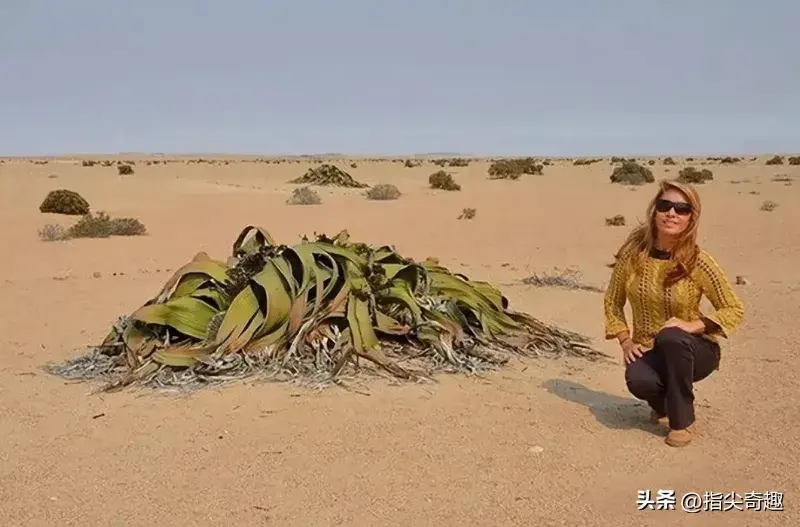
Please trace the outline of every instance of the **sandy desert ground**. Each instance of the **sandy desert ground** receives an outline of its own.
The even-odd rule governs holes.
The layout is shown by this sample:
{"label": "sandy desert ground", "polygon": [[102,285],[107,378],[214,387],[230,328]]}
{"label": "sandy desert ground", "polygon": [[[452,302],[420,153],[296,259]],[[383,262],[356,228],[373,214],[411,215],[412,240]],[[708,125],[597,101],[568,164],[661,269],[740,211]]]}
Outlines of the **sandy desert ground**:
{"label": "sandy desert ground", "polygon": [[[357,392],[334,388],[318,392],[288,385],[244,383],[178,397],[133,390],[92,396],[92,385],[65,382],[40,370],[45,362],[66,360],[102,338],[119,315],[130,313],[161,287],[169,273],[201,250],[224,260],[236,235],[247,224],[262,225],[281,241],[293,244],[302,235],[347,229],[355,239],[390,245],[416,259],[434,255],[449,267],[502,286],[514,308],[591,336],[599,350],[618,356],[616,346],[603,340],[602,293],[519,285],[521,278],[559,268],[577,268],[586,283],[605,286],[612,254],[655,192],[655,184],[632,188],[609,183],[609,160],[583,167],[558,159],[540,175],[509,182],[488,180],[486,160],[451,170],[464,190],[452,193],[428,189],[427,176],[438,168],[429,163],[410,169],[395,161],[335,161],[360,181],[393,183],[405,194],[397,201],[367,201],[362,190],[319,188],[323,205],[290,207],[285,202],[293,187],[287,181],[302,174],[314,162],[258,163],[246,158],[225,162],[148,164],[138,156],[134,175],[120,177],[114,167],[82,167],[78,159],[6,160],[0,165],[0,246],[4,251],[0,284],[0,526],[211,526],[215,525],[346,526],[486,525],[499,526],[800,525],[799,368],[800,258],[800,166],[767,166],[763,156],[736,164],[688,163],[714,170],[715,180],[699,187],[704,201],[702,240],[731,278],[743,274],[750,283],[736,286],[747,308],[747,321],[724,346],[721,370],[696,387],[700,437],[686,449],[671,449],[663,443],[663,432],[647,422],[648,409],[625,392],[622,364],[587,363],[576,359],[515,361],[504,370],[478,378],[450,374],[428,385],[368,381]],[[70,224],[75,218],[40,213],[38,207],[47,192],[58,187],[79,191],[97,211],[139,218],[149,229],[149,236],[45,242],[36,233],[46,223]],[[706,492],[784,492],[784,512],[725,512],[637,511],[637,489]],[[678,166],[652,165],[656,178],[673,177],[687,162],[678,158]],[[606,227],[604,218],[624,214],[628,227]],[[478,209],[474,220],[456,219],[465,206]],[[779,204],[772,212],[759,210],[765,199]]]}

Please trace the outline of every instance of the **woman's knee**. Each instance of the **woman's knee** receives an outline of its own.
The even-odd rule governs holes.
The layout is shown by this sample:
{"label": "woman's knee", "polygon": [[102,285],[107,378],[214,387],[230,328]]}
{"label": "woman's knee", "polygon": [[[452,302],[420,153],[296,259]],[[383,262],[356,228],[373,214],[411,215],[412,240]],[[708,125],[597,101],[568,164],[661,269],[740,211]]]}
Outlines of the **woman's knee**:
{"label": "woman's knee", "polygon": [[655,396],[659,393],[659,387],[657,382],[646,379],[628,379],[626,382],[627,390],[638,399],[647,400]]}
{"label": "woman's knee", "polygon": [[654,346],[662,349],[667,348],[672,348],[681,347],[686,348],[692,337],[692,334],[680,328],[674,327],[669,327],[663,329],[656,334],[654,342]]}
{"label": "woman's knee", "polygon": [[625,377],[626,385],[630,393],[636,397],[642,399],[648,399],[658,394],[659,390],[659,380],[645,363],[637,361],[630,364],[626,369]]}

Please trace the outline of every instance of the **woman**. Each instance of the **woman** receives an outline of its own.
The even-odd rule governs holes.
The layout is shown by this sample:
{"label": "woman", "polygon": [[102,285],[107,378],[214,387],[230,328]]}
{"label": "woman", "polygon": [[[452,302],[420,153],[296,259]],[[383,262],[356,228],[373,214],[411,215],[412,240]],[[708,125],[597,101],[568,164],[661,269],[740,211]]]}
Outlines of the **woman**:
{"label": "woman", "polygon": [[[618,339],[626,366],[625,378],[628,389],[634,396],[647,402],[652,410],[652,420],[670,427],[665,443],[671,446],[685,446],[691,442],[693,424],[695,420],[693,384],[707,377],[719,367],[720,357],[719,337],[727,337],[743,320],[743,306],[720,267],[710,254],[697,246],[697,238],[701,207],[699,195],[694,188],[672,181],[662,181],[657,194],[647,208],[647,222],[634,230],[618,252],[604,302],[606,339]],[[706,296],[715,308],[715,314],[703,314],[699,307],[702,295]],[[632,306],[632,329],[627,325],[624,310],[627,300]]]}

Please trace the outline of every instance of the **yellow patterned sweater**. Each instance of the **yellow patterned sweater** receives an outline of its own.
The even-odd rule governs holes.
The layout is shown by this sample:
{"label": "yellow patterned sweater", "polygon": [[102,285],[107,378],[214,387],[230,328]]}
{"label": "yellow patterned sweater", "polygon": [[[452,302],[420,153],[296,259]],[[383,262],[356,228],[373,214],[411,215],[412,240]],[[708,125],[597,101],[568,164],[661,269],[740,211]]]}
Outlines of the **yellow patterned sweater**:
{"label": "yellow patterned sweater", "polygon": [[[734,291],[720,266],[706,251],[700,251],[696,267],[690,276],[682,279],[668,288],[664,284],[664,278],[671,265],[670,255],[654,251],[645,261],[641,269],[635,272],[633,262],[628,258],[622,258],[615,264],[604,301],[606,338],[611,339],[623,332],[632,330],[631,339],[647,349],[652,348],[654,339],[660,328],[669,318],[675,317],[688,321],[703,319],[706,323],[707,329],[703,336],[716,342],[719,336],[727,338],[742,321],[744,314],[743,304]],[[701,313],[700,302],[704,294],[715,308],[715,314]],[[630,301],[633,317],[631,329],[627,323],[624,311],[625,302]]]}

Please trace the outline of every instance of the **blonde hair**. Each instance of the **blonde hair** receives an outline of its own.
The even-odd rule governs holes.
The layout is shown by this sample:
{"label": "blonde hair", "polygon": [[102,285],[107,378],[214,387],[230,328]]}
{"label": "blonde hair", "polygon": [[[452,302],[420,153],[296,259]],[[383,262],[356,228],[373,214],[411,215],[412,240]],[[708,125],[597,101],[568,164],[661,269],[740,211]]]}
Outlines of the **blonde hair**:
{"label": "blonde hair", "polygon": [[672,180],[662,180],[659,185],[659,190],[647,207],[647,220],[632,231],[615,256],[617,260],[630,258],[637,268],[643,263],[654,247],[657,236],[657,230],[655,220],[655,205],[665,192],[671,189],[680,192],[692,207],[692,211],[688,226],[680,235],[672,253],[673,267],[667,272],[664,286],[670,286],[692,273],[696,265],[700,250],[697,242],[701,205],[699,194],[693,186],[685,184]]}

